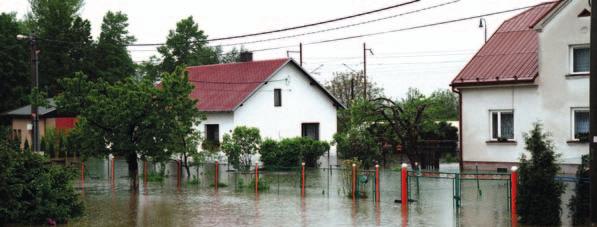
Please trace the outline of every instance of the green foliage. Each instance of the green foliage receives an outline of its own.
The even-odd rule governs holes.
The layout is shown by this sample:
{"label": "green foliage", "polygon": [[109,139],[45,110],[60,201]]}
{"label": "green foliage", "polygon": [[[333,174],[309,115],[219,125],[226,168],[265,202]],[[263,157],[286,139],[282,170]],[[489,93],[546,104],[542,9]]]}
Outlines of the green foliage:
{"label": "green foliage", "polygon": [[64,167],[47,164],[48,160],[44,156],[30,152],[22,152],[2,137],[0,144],[0,188],[0,224],[13,223],[34,223],[41,224],[48,218],[52,218],[60,223],[64,223],[69,219],[81,216],[84,209],[83,204],[73,187],[72,182],[76,175],[75,171]]}
{"label": "green foliage", "polygon": [[520,223],[534,225],[555,225],[560,223],[561,209],[561,196],[564,190],[563,183],[555,181],[555,177],[560,168],[555,162],[558,156],[555,154],[553,143],[543,131],[541,124],[535,123],[533,128],[529,133],[524,135],[525,139],[525,149],[529,151],[531,155],[531,160],[522,155],[519,172],[519,187],[517,205]]}
{"label": "green foliage", "polygon": [[194,20],[192,15],[176,23],[176,29],[170,31],[166,39],[166,45],[158,47],[158,52],[164,57],[160,65],[160,70],[163,72],[169,72],[180,66],[192,66],[218,63],[218,57],[214,48],[207,46],[207,35],[205,35],[203,30],[200,30],[198,25]]}
{"label": "green foliage", "polygon": [[589,180],[590,174],[589,159],[589,155],[583,155],[581,165],[579,165],[576,174],[577,180],[575,189],[575,193],[570,200],[568,204],[568,207],[570,211],[573,223],[573,225],[583,225],[589,223],[590,211],[590,184]]}
{"label": "green foliage", "polygon": [[375,160],[381,160],[382,156],[381,151],[381,144],[367,131],[365,127],[354,127],[342,133],[338,133],[334,135],[334,140],[337,145],[337,149],[339,157],[345,159],[357,159],[363,162],[369,168]]}
{"label": "green foliage", "polygon": [[5,13],[0,13],[0,44],[0,60],[0,81],[0,97],[4,97],[0,101],[0,113],[14,109],[24,105],[28,102],[23,98],[29,93],[30,89],[29,53],[28,42],[17,40],[16,36],[25,32],[22,28],[22,23],[17,20],[14,13],[9,14]]}
{"label": "green foliage", "polygon": [[252,155],[258,151],[261,140],[259,129],[251,127],[241,126],[237,126],[233,131],[232,135],[226,133],[223,138],[223,142],[221,146],[222,150],[228,157],[228,161],[235,169],[245,171],[249,169],[251,165],[251,159]]}
{"label": "green foliage", "polygon": [[458,120],[458,116],[459,106],[458,99],[457,95],[453,92],[447,89],[438,89],[431,94],[429,98],[430,98],[431,103],[429,107],[429,111],[432,118],[437,121],[454,121]]}
{"label": "green foliage", "polygon": [[170,158],[173,152],[181,152],[189,147],[183,147],[181,132],[189,129],[201,116],[196,107],[196,100],[187,98],[194,87],[188,83],[188,77],[181,68],[172,73],[164,73],[160,86],[154,86],[153,82],[147,79],[135,80],[128,78],[112,84],[99,80],[95,82],[87,80],[86,76],[79,74],[75,77],[61,80],[65,91],[55,99],[59,110],[78,114],[80,120],[70,134],[70,138],[76,149],[81,151],[84,156],[97,156],[104,157],[110,154],[126,157],[129,168],[129,175],[134,182],[131,186],[137,191],[136,182],[138,174],[137,157],[151,158],[158,163]]}
{"label": "green foliage", "polygon": [[105,81],[113,83],[127,77],[133,76],[135,72],[134,64],[127,49],[127,45],[134,42],[135,38],[128,33],[128,17],[124,14],[120,12],[116,12],[108,11],[104,17],[101,27],[101,31],[97,45],[95,49],[95,66],[98,70],[93,73],[95,74],[90,75],[90,79],[102,78]]}
{"label": "green foliage", "polygon": [[301,165],[301,161],[304,161],[307,167],[317,167],[317,162],[319,158],[328,151],[330,147],[328,143],[311,139],[312,138],[300,137],[290,138],[284,139],[278,142],[270,139],[267,139],[262,142],[260,148],[261,160],[267,168],[286,167],[297,167]]}
{"label": "green foliage", "polygon": [[[38,45],[41,51],[39,54],[39,75],[44,75],[39,77],[39,84],[51,97],[57,94],[62,90],[58,83],[60,79],[72,76],[76,72],[81,72],[89,73],[96,70],[93,66],[93,41],[90,34],[91,28],[90,22],[81,18],[79,12],[84,3],[83,0],[30,0],[31,11],[27,16],[27,24],[29,31],[35,31],[39,38]],[[61,42],[44,41],[42,40],[58,40]]]}
{"label": "green foliage", "polygon": [[[265,191],[269,190],[270,186],[270,183],[264,178],[260,177],[258,181],[257,189],[260,191]],[[247,188],[251,190],[255,190],[256,182],[255,178],[253,178],[249,183],[247,186]]]}
{"label": "green foliage", "polygon": [[64,132],[57,130],[54,128],[46,128],[44,135],[41,140],[41,150],[47,153],[50,158],[64,156],[65,158],[68,154],[67,150],[68,146],[68,141],[67,136]]}

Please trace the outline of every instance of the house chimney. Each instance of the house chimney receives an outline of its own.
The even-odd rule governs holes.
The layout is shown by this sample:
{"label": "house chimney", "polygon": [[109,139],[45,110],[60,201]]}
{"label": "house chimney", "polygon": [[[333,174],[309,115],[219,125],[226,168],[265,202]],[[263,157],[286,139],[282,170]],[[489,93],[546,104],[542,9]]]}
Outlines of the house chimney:
{"label": "house chimney", "polygon": [[248,51],[244,51],[240,53],[240,62],[251,62],[253,59],[253,53]]}

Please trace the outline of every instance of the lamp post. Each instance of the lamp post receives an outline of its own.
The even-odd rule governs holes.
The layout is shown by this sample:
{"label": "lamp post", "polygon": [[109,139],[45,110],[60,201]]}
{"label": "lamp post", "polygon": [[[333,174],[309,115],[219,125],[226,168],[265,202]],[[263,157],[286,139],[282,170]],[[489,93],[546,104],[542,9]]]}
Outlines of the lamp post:
{"label": "lamp post", "polygon": [[[17,34],[16,39],[19,40],[25,40],[29,41],[30,48],[31,70],[32,87],[37,89],[39,85],[38,82],[38,57],[37,38],[34,32],[30,36]],[[39,124],[38,107],[35,102],[32,102],[31,105],[32,129],[32,151],[40,151],[39,130]]]}
{"label": "lamp post", "polygon": [[479,28],[484,28],[484,40],[486,44],[487,41],[487,23],[485,19],[484,18],[480,18],[479,23]]}

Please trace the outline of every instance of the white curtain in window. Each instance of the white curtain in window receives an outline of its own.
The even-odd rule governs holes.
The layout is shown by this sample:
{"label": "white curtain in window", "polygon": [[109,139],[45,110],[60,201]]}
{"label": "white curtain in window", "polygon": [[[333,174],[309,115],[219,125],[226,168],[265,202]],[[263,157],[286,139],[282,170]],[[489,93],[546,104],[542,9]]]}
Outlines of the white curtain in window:
{"label": "white curtain in window", "polygon": [[588,72],[590,69],[590,49],[588,48],[575,48],[573,51],[573,71],[576,72]]}
{"label": "white curtain in window", "polygon": [[512,139],[514,138],[513,119],[513,114],[511,113],[501,113],[501,137]]}
{"label": "white curtain in window", "polygon": [[578,134],[582,134],[589,133],[589,112],[587,111],[575,111],[575,138]]}

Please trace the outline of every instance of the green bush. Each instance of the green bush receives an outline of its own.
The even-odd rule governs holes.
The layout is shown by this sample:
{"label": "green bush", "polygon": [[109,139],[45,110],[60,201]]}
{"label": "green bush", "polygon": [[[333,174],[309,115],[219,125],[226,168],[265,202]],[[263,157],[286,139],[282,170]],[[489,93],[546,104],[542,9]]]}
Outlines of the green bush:
{"label": "green bush", "polygon": [[568,207],[570,211],[573,223],[573,225],[583,225],[589,222],[590,212],[590,184],[589,179],[590,175],[589,162],[589,155],[583,155],[581,164],[578,168],[576,174],[577,180],[575,189],[575,193],[570,200],[568,204]]}
{"label": "green bush", "polygon": [[64,223],[69,219],[81,216],[84,209],[83,204],[71,183],[76,176],[75,170],[59,166],[49,164],[48,159],[41,155],[30,152],[24,152],[16,149],[3,139],[0,143],[0,187],[0,226],[3,223],[33,223],[40,224],[45,222],[49,218],[53,219],[60,223]]}
{"label": "green bush", "polygon": [[239,170],[246,171],[250,168],[251,164],[251,159],[252,155],[258,151],[261,140],[259,129],[251,127],[241,126],[237,126],[233,131],[232,135],[226,133],[223,138],[223,142],[221,146],[222,151],[227,155],[228,161],[235,169]]}
{"label": "green bush", "polygon": [[261,160],[267,168],[292,167],[296,167],[300,166],[300,162],[304,160],[306,167],[317,167],[317,161],[325,152],[329,151],[330,147],[328,143],[311,139],[306,137],[297,137],[293,138],[284,139],[278,142],[267,138],[261,145],[260,148]]}
{"label": "green bush", "polygon": [[363,162],[363,168],[368,169],[374,161],[383,159],[382,152],[382,147],[379,141],[364,127],[352,127],[345,131],[334,135],[334,140],[337,145],[338,156],[343,159],[357,159]]}
{"label": "green bush", "polygon": [[519,186],[517,204],[517,209],[520,219],[520,223],[531,225],[556,225],[560,223],[561,209],[561,196],[564,190],[564,186],[562,182],[558,182],[554,179],[560,168],[555,162],[558,156],[555,154],[553,143],[543,131],[541,124],[535,124],[531,132],[525,135],[525,149],[529,151],[532,159],[528,159],[523,155],[521,159],[519,177]]}

